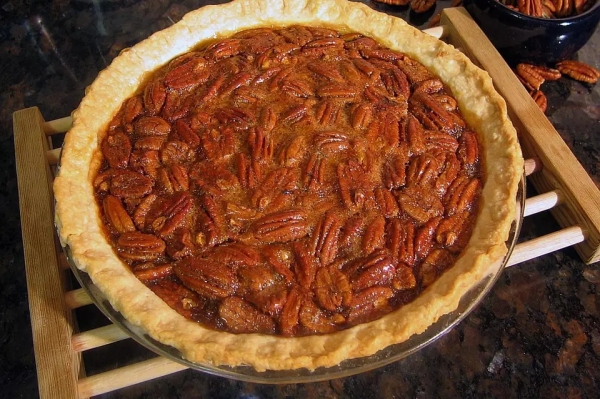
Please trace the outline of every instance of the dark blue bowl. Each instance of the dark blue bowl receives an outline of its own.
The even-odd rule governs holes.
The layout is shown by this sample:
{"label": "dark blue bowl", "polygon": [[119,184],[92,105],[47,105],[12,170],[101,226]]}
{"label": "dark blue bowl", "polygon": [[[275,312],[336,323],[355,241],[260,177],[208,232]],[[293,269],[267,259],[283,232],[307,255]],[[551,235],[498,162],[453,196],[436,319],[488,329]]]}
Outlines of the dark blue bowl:
{"label": "dark blue bowl", "polygon": [[568,59],[588,41],[594,32],[600,20],[600,0],[597,0],[594,6],[582,14],[573,17],[558,19],[550,19],[530,17],[514,11],[495,0],[463,0],[464,6],[496,48],[511,66],[524,62],[539,64],[553,64],[561,60]]}

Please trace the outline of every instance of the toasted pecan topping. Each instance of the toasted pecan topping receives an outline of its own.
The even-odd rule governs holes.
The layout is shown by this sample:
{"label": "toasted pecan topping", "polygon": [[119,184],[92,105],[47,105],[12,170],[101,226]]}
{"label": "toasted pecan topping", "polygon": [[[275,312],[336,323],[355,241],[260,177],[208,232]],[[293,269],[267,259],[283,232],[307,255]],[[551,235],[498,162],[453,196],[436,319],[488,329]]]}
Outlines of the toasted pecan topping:
{"label": "toasted pecan topping", "polygon": [[[441,81],[407,55],[380,46],[373,40],[358,34],[341,34],[329,29],[296,26],[284,29],[263,28],[245,31],[173,60],[165,68],[156,72],[138,95],[127,101],[111,123],[100,147],[105,160],[93,182],[108,234],[117,252],[139,279],[180,313],[207,326],[236,333],[254,332],[290,336],[329,333],[377,318],[407,303],[454,263],[470,237],[481,187],[480,152],[476,134],[468,129],[455,100]],[[554,71],[538,71],[537,75],[547,80]],[[413,2],[413,7],[424,8],[433,2]]]}

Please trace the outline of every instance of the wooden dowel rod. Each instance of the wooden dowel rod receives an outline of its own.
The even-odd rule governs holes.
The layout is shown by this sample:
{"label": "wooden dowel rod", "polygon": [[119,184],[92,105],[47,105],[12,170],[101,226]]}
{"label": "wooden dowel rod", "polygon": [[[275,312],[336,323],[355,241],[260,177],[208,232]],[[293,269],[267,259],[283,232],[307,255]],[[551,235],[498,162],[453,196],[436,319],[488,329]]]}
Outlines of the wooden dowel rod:
{"label": "wooden dowel rod", "polygon": [[543,166],[539,158],[533,157],[535,158],[526,159],[524,162],[525,175],[528,176],[542,169]]}
{"label": "wooden dowel rod", "polygon": [[94,303],[91,298],[83,288],[80,288],[75,290],[69,291],[65,293],[65,302],[69,309],[74,309]]}
{"label": "wooden dowel rod", "polygon": [[524,211],[524,217],[529,216],[552,208],[563,203],[564,199],[559,189],[549,192],[532,197],[526,199]]}
{"label": "wooden dowel rod", "polygon": [[585,233],[581,227],[577,226],[573,226],[544,236],[533,239],[529,241],[517,244],[507,264],[507,267],[526,261],[576,244],[585,241]]}
{"label": "wooden dowel rod", "polygon": [[67,131],[71,128],[73,121],[70,115],[69,117],[64,117],[59,119],[48,121],[43,123],[43,130],[46,135],[51,135],[56,134],[63,133]]}
{"label": "wooden dowel rod", "polygon": [[162,357],[158,357],[149,360],[81,379],[78,382],[78,389],[79,397],[89,397],[105,393],[153,379],[181,371],[188,367]]}
{"label": "wooden dowel rod", "polygon": [[448,32],[445,28],[445,26],[435,26],[437,27],[428,28],[421,31],[425,33],[426,33],[438,39],[441,39],[447,36]]}
{"label": "wooden dowel rod", "polygon": [[75,352],[81,352],[102,346],[129,338],[129,336],[120,328],[113,324],[72,335],[71,342],[72,347]]}
{"label": "wooden dowel rod", "polygon": [[46,155],[47,161],[50,165],[54,165],[58,164],[59,158],[60,158],[61,148],[58,148],[47,151]]}

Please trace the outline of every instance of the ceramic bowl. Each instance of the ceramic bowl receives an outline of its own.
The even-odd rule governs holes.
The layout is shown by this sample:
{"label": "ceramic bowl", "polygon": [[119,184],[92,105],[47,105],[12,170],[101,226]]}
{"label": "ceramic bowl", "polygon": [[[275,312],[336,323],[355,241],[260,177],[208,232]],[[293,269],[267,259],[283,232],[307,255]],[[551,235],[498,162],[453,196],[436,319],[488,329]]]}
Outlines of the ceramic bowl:
{"label": "ceramic bowl", "polygon": [[495,0],[463,0],[464,6],[508,63],[513,66],[521,62],[526,62],[538,64],[553,64],[561,60],[567,59],[584,46],[593,34],[600,20],[600,0],[596,0],[595,4],[582,14],[573,17],[552,19],[531,17],[512,10]]}

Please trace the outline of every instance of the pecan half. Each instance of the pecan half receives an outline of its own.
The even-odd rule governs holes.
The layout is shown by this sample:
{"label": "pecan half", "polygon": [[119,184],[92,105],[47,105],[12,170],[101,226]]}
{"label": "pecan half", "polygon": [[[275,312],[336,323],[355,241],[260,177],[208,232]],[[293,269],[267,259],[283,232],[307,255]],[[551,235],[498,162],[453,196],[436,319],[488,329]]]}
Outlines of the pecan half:
{"label": "pecan half", "polygon": [[237,277],[233,270],[224,264],[207,259],[196,257],[188,257],[175,263],[173,267],[176,275],[182,281],[184,285],[203,296],[214,299],[223,298],[233,295],[236,291],[239,285]]}
{"label": "pecan half", "polygon": [[335,83],[321,86],[317,91],[317,95],[320,97],[329,98],[352,98],[356,97],[358,93],[356,88],[349,86],[346,84],[339,84]]}
{"label": "pecan half", "polygon": [[375,204],[373,191],[368,182],[369,174],[369,165],[359,163],[357,159],[350,159],[345,163],[338,164],[337,171],[338,183],[343,204],[349,209],[354,210],[362,209],[366,204]]}
{"label": "pecan half", "polygon": [[457,153],[459,159],[462,163],[465,166],[469,169],[476,165],[478,161],[479,157],[479,151],[478,142],[475,133],[468,131],[464,131],[459,139],[459,147]]}
{"label": "pecan half", "polygon": [[466,126],[466,122],[455,113],[447,111],[444,106],[437,101],[433,96],[423,93],[416,93],[409,99],[409,107],[415,117],[426,127],[430,129],[440,130],[449,134],[453,134],[461,130]]}
{"label": "pecan half", "polygon": [[[545,80],[545,78],[541,76],[537,68],[533,65],[521,63],[516,66],[517,73],[528,85],[534,89],[539,90],[540,86]],[[533,0],[526,0],[531,1]]]}
{"label": "pecan half", "polygon": [[390,190],[383,188],[379,187],[374,190],[375,197],[378,205],[383,215],[387,218],[395,217],[399,214],[399,209],[398,204],[394,196]]}
{"label": "pecan half", "polygon": [[369,321],[378,316],[380,312],[384,312],[387,308],[389,311],[389,299],[393,298],[394,292],[390,287],[380,286],[375,286],[366,289],[358,293],[354,294],[351,305],[352,308],[348,317],[348,322],[352,324]]}
{"label": "pecan half", "polygon": [[318,157],[316,154],[312,154],[310,158],[306,164],[306,168],[304,170],[302,182],[303,182],[305,187],[312,191],[317,190],[324,180],[324,172],[325,164],[322,157]]}
{"label": "pecan half", "polygon": [[125,209],[120,199],[119,198],[109,195],[103,199],[103,209],[109,225],[113,231],[119,234],[135,231],[136,229],[131,218]]}
{"label": "pecan half", "polygon": [[163,256],[166,245],[162,239],[151,234],[146,234],[136,231],[131,232],[125,232],[117,240],[116,246],[120,256],[130,261],[141,261],[143,262],[154,261]]}
{"label": "pecan half", "polygon": [[227,127],[221,130],[213,129],[204,133],[201,138],[201,145],[207,158],[214,160],[218,160],[232,155],[235,151],[235,142],[233,132],[230,128]]}
{"label": "pecan half", "polygon": [[304,157],[307,151],[307,149],[305,141],[306,141],[305,137],[301,135],[296,135],[282,151],[279,156],[280,162],[287,166],[294,166],[298,164]]}
{"label": "pecan half", "polygon": [[387,235],[387,239],[386,246],[390,251],[394,259],[396,259],[400,262],[412,267],[415,262],[415,228],[413,224],[409,222],[403,222],[399,219],[392,219],[389,224]]}
{"label": "pecan half", "polygon": [[371,253],[375,250],[384,246],[385,242],[385,219],[383,215],[378,215],[380,216],[376,216],[366,228],[363,236],[362,243],[362,247],[363,253],[367,254]]}
{"label": "pecan half", "polygon": [[174,232],[174,230],[183,224],[192,206],[192,198],[188,192],[180,192],[175,195],[163,203],[156,218],[151,223],[151,229],[162,237],[164,237]]}
{"label": "pecan half", "polygon": [[261,168],[260,163],[255,159],[251,159],[248,155],[241,153],[237,153],[235,159],[235,163],[238,171],[237,175],[240,185],[245,188],[254,188],[260,182],[261,178]]}
{"label": "pecan half", "polygon": [[431,75],[423,65],[416,61],[410,58],[405,56],[403,59],[398,61],[397,65],[406,75],[410,83],[414,84],[431,78]]}
{"label": "pecan half", "polygon": [[316,104],[315,117],[318,123],[325,126],[337,123],[341,115],[341,108],[339,104],[331,100],[327,100]]}
{"label": "pecan half", "polygon": [[236,333],[257,333],[272,334],[275,330],[275,324],[271,317],[262,313],[249,303],[238,297],[233,296],[223,299],[219,307],[219,317],[223,320],[230,330]]}
{"label": "pecan half", "polygon": [[355,292],[361,291],[367,288],[379,285],[385,286],[389,284],[395,275],[395,267],[391,258],[383,251],[378,251],[364,258],[359,259],[349,268],[350,278],[352,283],[352,287]]}
{"label": "pecan half", "polygon": [[289,242],[306,236],[309,232],[310,226],[307,220],[307,215],[305,211],[299,209],[295,210],[288,210],[271,213],[257,220],[250,229],[254,237],[257,241],[266,243],[279,242]]}
{"label": "pecan half", "polygon": [[225,244],[214,248],[210,253],[212,259],[224,264],[242,266],[257,266],[260,261],[260,255],[255,248],[242,243],[233,243],[229,244]]}
{"label": "pecan half", "polygon": [[200,144],[200,139],[198,135],[187,123],[180,119],[175,122],[175,129],[178,135],[187,143],[190,148],[197,148]]}
{"label": "pecan half", "polygon": [[480,190],[480,181],[475,179],[470,180],[465,176],[459,176],[448,189],[448,191],[445,195],[444,200],[446,207],[446,212],[448,216],[452,216],[453,214],[471,210],[472,205]]}
{"label": "pecan half", "polygon": [[415,288],[417,285],[417,281],[412,269],[408,267],[402,265],[398,265],[396,268],[396,273],[393,278],[392,285],[394,289],[399,291],[411,289]]}
{"label": "pecan half", "polygon": [[541,0],[518,0],[517,5],[519,12],[528,15],[536,17],[542,17],[542,9]]}
{"label": "pecan half", "polygon": [[110,134],[102,141],[101,150],[110,167],[116,169],[122,169],[127,168],[132,148],[132,146],[128,136],[121,132],[115,132],[114,134]]}
{"label": "pecan half", "polygon": [[279,283],[279,279],[278,282],[271,286],[262,290],[249,292],[245,297],[250,303],[254,305],[262,312],[272,317],[278,317],[281,313],[286,302],[288,293],[285,284]]}
{"label": "pecan half", "polygon": [[307,67],[309,70],[320,76],[327,78],[328,80],[341,83],[345,81],[344,77],[340,73],[337,67],[337,63],[333,62],[321,61],[315,61],[308,64]]}
{"label": "pecan half", "polygon": [[406,147],[399,147],[401,148],[393,152],[390,158],[383,167],[383,182],[388,189],[396,189],[402,187],[406,184],[406,165],[408,161],[408,151],[404,151],[403,148],[406,149]]}
{"label": "pecan half", "polygon": [[417,13],[423,13],[429,10],[436,5],[436,0],[413,0],[411,3],[411,9]]}
{"label": "pecan half", "polygon": [[198,57],[194,57],[179,65],[170,70],[164,77],[164,84],[168,87],[175,90],[188,89],[190,88],[206,82],[210,76],[210,71],[206,68],[208,63],[204,58]]}
{"label": "pecan half", "polygon": [[353,128],[357,130],[363,130],[370,125],[373,118],[374,111],[372,105],[366,102],[364,102],[357,105],[352,109],[351,114],[351,123]]}
{"label": "pecan half", "polygon": [[315,282],[315,294],[320,305],[325,309],[330,311],[334,311],[342,305],[346,306],[350,305],[352,298],[352,292],[350,284],[344,273],[334,268],[321,267],[317,272]]}
{"label": "pecan half", "polygon": [[327,316],[324,312],[317,307],[312,300],[306,299],[302,305],[299,314],[299,318],[302,325],[312,332],[321,333],[329,333],[337,330],[336,325],[344,323],[346,320],[341,314],[336,313],[331,316]]}
{"label": "pecan half", "polygon": [[461,213],[457,213],[441,221],[438,226],[435,232],[435,238],[436,242],[448,248],[452,247],[462,235],[464,227],[470,215],[467,211]]}
{"label": "pecan half", "polygon": [[314,142],[317,148],[321,151],[326,154],[332,154],[346,150],[350,148],[350,141],[347,135],[339,131],[325,131],[320,133],[319,133],[314,136]]}
{"label": "pecan half", "polygon": [[288,168],[279,168],[272,171],[267,175],[251,197],[251,204],[260,210],[264,211],[264,210],[277,208],[278,199],[282,199],[279,197],[292,197],[287,194],[294,191],[298,186],[298,176],[295,170]]}
{"label": "pecan half", "polygon": [[307,98],[315,95],[314,90],[310,84],[304,80],[287,78],[282,82],[281,89],[282,91],[292,96],[303,98]]}
{"label": "pecan half", "polygon": [[133,220],[136,226],[141,230],[145,230],[146,222],[146,217],[152,207],[154,203],[158,197],[156,194],[150,194],[143,199],[139,204],[135,210],[133,214]]}
{"label": "pecan half", "polygon": [[276,125],[278,120],[278,116],[275,110],[273,105],[267,105],[260,111],[259,122],[260,126],[266,131],[271,131]]}
{"label": "pecan half", "polygon": [[280,279],[271,267],[266,264],[256,264],[249,266],[242,266],[237,269],[237,274],[239,278],[240,286],[239,292],[246,294],[250,292],[255,292],[267,289],[275,285]]}
{"label": "pecan half", "polygon": [[248,136],[248,145],[252,159],[257,160],[268,160],[272,158],[273,152],[273,140],[265,135],[262,129],[258,128],[254,128],[250,130]]}
{"label": "pecan half", "polygon": [[582,62],[573,60],[565,60],[560,62],[556,65],[557,69],[562,73],[574,79],[591,84],[595,84],[600,77],[600,71],[592,66]]}
{"label": "pecan half", "polygon": [[430,190],[418,188],[415,187],[407,189],[397,194],[398,201],[402,210],[410,216],[420,223],[424,223],[434,217],[441,216],[444,211],[444,206],[438,197]]}
{"label": "pecan half", "polygon": [[110,180],[110,192],[117,197],[122,198],[139,198],[144,196],[152,191],[153,183],[151,179],[139,173],[129,170],[121,170],[116,173],[114,177]]}
{"label": "pecan half", "polygon": [[293,287],[288,294],[286,302],[282,310],[279,320],[279,326],[282,333],[287,336],[291,336],[294,335],[295,329],[299,322],[299,314],[303,299],[299,289],[297,287]]}
{"label": "pecan half", "polygon": [[150,115],[156,115],[161,111],[166,99],[166,89],[161,80],[155,80],[146,87],[144,91],[144,95],[143,99],[145,108]]}
{"label": "pecan half", "polygon": [[164,136],[168,135],[171,131],[171,127],[169,123],[165,120],[159,117],[155,116],[149,116],[145,117],[142,117],[137,120],[134,125],[134,129],[136,134],[143,137],[146,136]]}
{"label": "pecan half", "polygon": [[435,158],[430,154],[426,153],[412,158],[407,171],[406,183],[407,187],[415,186],[419,186],[421,187],[429,185],[431,182],[435,181],[439,173],[440,166]]}
{"label": "pecan half", "polygon": [[294,269],[299,285],[305,290],[309,290],[314,280],[318,264],[316,257],[312,256],[308,248],[300,242],[295,242],[293,246],[295,257]]}
{"label": "pecan half", "polygon": [[150,267],[144,268],[135,268],[134,271],[135,276],[142,282],[147,283],[156,280],[163,279],[175,273],[171,264],[166,264],[156,265],[149,263]]}
{"label": "pecan half", "polygon": [[433,247],[434,242],[434,238],[438,225],[440,224],[441,218],[437,217],[431,219],[416,231],[415,236],[415,251],[417,256],[422,259],[430,252]]}
{"label": "pecan half", "polygon": [[334,261],[338,251],[340,230],[341,228],[341,224],[338,217],[332,212],[327,212],[320,220],[312,233],[312,237],[310,243],[310,249],[314,256],[320,260],[321,265],[325,266]]}
{"label": "pecan half", "polygon": [[423,287],[427,287],[433,283],[439,274],[452,264],[453,258],[447,250],[443,249],[435,249],[423,260],[418,269],[418,276]]}
{"label": "pecan half", "polygon": [[547,108],[547,98],[544,93],[540,90],[532,90],[534,91],[530,91],[530,95],[541,110],[543,112],[545,112]]}

